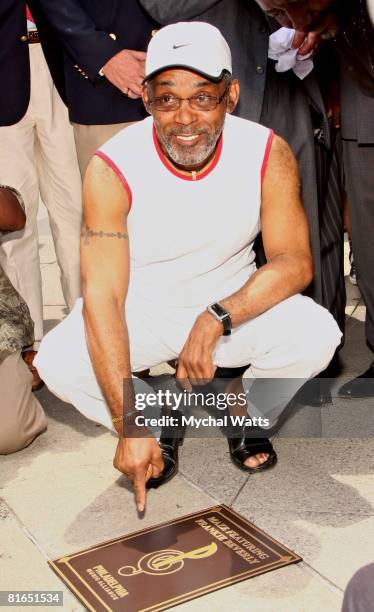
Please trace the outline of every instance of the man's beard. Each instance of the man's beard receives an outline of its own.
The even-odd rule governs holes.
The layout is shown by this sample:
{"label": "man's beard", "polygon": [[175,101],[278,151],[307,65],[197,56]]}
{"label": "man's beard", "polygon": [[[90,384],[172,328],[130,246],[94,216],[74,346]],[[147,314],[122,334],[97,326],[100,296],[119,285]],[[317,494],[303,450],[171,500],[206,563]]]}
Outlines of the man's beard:
{"label": "man's beard", "polygon": [[[164,151],[176,165],[190,167],[198,166],[210,158],[214,151],[221,133],[223,125],[221,125],[211,132],[203,128],[191,130],[172,128],[166,130],[161,134],[157,135]],[[198,146],[191,146],[180,144],[174,144],[172,140],[173,136],[189,136],[192,135],[201,134],[205,135],[204,141]]]}

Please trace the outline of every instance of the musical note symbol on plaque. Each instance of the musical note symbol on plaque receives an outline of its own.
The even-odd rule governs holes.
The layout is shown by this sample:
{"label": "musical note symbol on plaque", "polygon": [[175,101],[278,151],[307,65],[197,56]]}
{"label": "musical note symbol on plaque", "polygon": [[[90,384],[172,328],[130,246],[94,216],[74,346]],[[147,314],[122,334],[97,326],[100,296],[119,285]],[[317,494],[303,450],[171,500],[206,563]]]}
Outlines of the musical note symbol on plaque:
{"label": "musical note symbol on plaque", "polygon": [[137,575],[143,573],[154,575],[162,575],[174,573],[181,570],[186,559],[193,560],[197,560],[209,557],[216,553],[217,549],[217,544],[213,542],[203,547],[187,552],[170,549],[161,550],[145,554],[138,562],[137,567],[131,566],[122,566],[118,571],[119,575],[128,577]]}

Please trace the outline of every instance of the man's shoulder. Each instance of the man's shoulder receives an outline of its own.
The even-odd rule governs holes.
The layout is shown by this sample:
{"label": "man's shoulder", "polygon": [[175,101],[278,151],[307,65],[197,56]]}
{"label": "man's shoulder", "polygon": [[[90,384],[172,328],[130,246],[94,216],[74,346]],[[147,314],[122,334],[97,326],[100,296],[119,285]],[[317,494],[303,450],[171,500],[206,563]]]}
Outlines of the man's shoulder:
{"label": "man's shoulder", "polygon": [[246,148],[256,147],[262,144],[266,145],[273,132],[268,128],[258,123],[239,117],[232,115],[227,115],[225,123],[223,135],[224,135],[224,140],[231,140],[238,145],[240,144]]}
{"label": "man's shoulder", "polygon": [[269,134],[270,129],[256,122],[240,117],[231,114],[227,114],[225,124],[225,130],[227,129],[239,132],[244,131],[245,134],[252,132],[256,132],[265,134]]}

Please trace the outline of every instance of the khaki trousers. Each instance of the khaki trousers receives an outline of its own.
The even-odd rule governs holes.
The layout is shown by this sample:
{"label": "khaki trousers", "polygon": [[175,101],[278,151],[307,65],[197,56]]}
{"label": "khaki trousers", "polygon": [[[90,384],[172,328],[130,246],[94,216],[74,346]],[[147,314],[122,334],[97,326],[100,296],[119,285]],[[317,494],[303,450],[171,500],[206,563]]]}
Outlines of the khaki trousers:
{"label": "khaki trousers", "polygon": [[23,360],[20,351],[12,354],[0,362],[0,380],[1,398],[0,421],[0,454],[8,454],[22,449],[31,443],[36,436],[47,429],[47,420],[40,404],[31,391],[32,381],[32,375]]}
{"label": "khaki trousers", "polygon": [[35,325],[35,349],[43,336],[42,290],[37,231],[37,213],[40,195],[47,208],[61,277],[62,290],[67,306],[71,309],[80,293],[79,246],[82,204],[81,199],[81,183],[72,128],[69,122],[66,108],[53,84],[40,44],[29,44],[31,77],[31,89],[29,106],[25,115],[18,123],[11,126],[0,127],[0,182],[18,189],[24,200],[27,218],[26,229],[1,237],[0,262],[9,278],[28,305]]}
{"label": "khaki trousers", "polygon": [[121,130],[132,124],[134,122],[128,122],[126,123],[104,125],[86,125],[73,123],[74,132],[78,161],[82,179],[83,180],[89,162],[96,150],[104,144],[108,140],[115,135]]}

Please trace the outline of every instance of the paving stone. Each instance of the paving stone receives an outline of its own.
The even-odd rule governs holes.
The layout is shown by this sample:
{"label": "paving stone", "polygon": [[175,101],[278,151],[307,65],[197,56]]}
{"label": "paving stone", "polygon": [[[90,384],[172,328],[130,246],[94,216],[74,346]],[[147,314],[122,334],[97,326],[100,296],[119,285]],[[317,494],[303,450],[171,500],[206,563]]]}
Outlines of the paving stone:
{"label": "paving stone", "polygon": [[374,438],[373,398],[344,400],[338,397],[333,397],[333,404],[326,406],[321,410],[322,430],[323,437],[338,438],[359,438],[364,440],[368,438]]}
{"label": "paving stone", "polygon": [[[35,590],[46,591],[63,591],[63,609],[72,612],[85,611],[81,605],[48,566],[46,559],[12,516],[8,514],[6,518],[0,521],[0,590],[12,590],[31,591]],[[17,612],[23,612],[31,608],[12,606],[7,609]],[[46,609],[44,606],[32,608],[38,610]]]}
{"label": "paving stone", "polygon": [[49,557],[55,557],[117,537],[130,532],[216,504],[211,497],[179,476],[174,479],[166,486],[148,493],[148,507],[144,518],[140,519],[135,508],[132,485],[113,468],[112,464],[116,443],[115,436],[107,432],[92,435],[71,431],[61,423],[50,424],[52,440],[42,436],[26,450],[3,459],[1,494],[5,501],[16,513],[21,522],[26,526]]}
{"label": "paving stone", "polygon": [[246,491],[244,490],[234,504],[234,509],[241,513],[258,526],[302,557],[304,561],[313,570],[337,587],[343,591],[353,574],[362,566],[372,562],[374,555],[374,539],[367,534],[373,534],[374,526],[374,517],[350,513],[348,509],[342,508],[341,514],[325,512],[309,512],[295,511],[291,508],[287,510],[279,510],[275,502],[276,511],[270,509],[266,511],[253,505],[249,506],[245,502]]}
{"label": "paving stone", "polygon": [[301,563],[296,566],[290,566],[243,582],[228,588],[223,589],[199,599],[184,604],[175,608],[179,612],[226,612],[230,610],[237,612],[341,612],[342,593],[333,588]]}
{"label": "paving stone", "polygon": [[[246,508],[249,513],[255,508],[259,511],[274,511],[275,518],[278,511],[330,513],[339,516],[344,525],[345,514],[349,523],[351,514],[363,517],[374,515],[374,467],[373,463],[374,440],[327,440],[307,439],[303,440],[281,439],[275,438],[274,446],[278,454],[278,463],[273,469],[257,474],[251,475],[239,495],[240,508]],[[346,484],[344,479],[351,477],[357,484],[357,488]]]}
{"label": "paving stone", "polygon": [[194,483],[207,493],[211,495],[220,503],[225,503],[229,505],[248,478],[248,474],[237,469],[231,462],[229,456],[228,447],[226,439],[220,438],[190,438],[185,440],[179,452],[180,458],[180,472],[185,476],[188,481]]}

